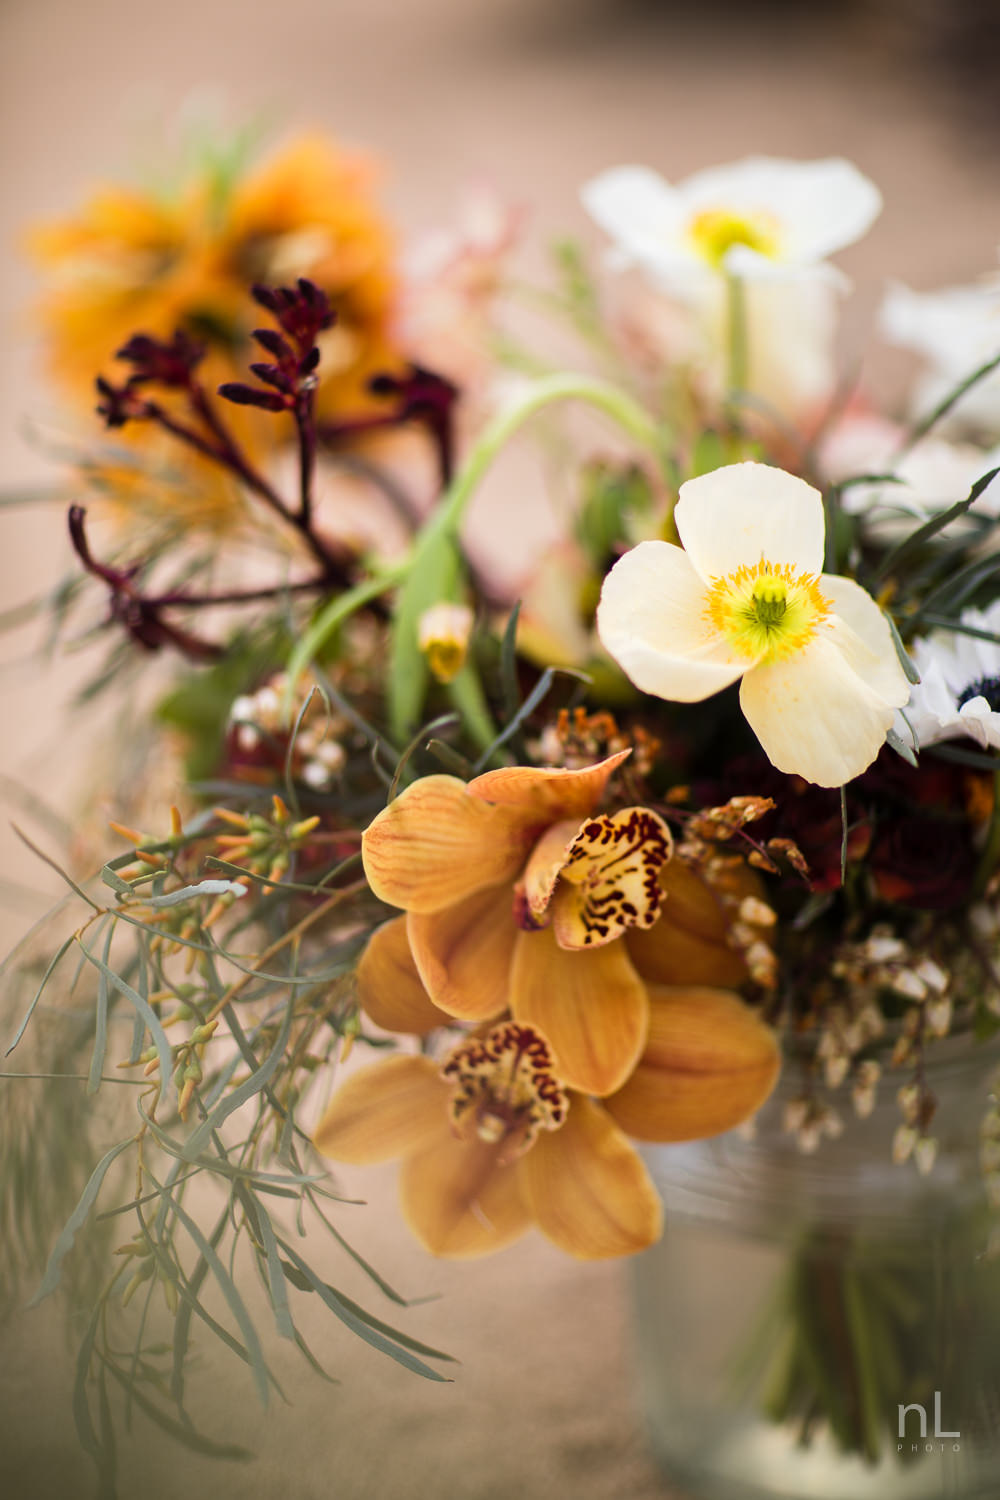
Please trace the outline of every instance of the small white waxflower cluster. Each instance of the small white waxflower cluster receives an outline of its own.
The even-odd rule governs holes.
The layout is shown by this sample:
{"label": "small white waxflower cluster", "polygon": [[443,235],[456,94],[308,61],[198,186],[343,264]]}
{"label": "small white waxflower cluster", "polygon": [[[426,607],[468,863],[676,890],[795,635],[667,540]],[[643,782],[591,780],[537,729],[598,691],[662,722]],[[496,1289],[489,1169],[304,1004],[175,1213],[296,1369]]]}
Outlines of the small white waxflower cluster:
{"label": "small white waxflower cluster", "polygon": [[873,999],[863,995],[861,1005],[856,1009],[843,1005],[833,1005],[824,1015],[824,1022],[817,1046],[817,1056],[822,1063],[824,1082],[829,1089],[838,1089],[845,1080],[858,1053],[884,1033],[885,1022],[880,1009]]}
{"label": "small white waxflower cluster", "polygon": [[795,1136],[799,1150],[806,1154],[815,1154],[823,1139],[837,1139],[843,1132],[844,1126],[842,1118],[832,1106],[811,1094],[804,1093],[786,1103],[781,1124],[785,1132]]}
{"label": "small white waxflower cluster", "polygon": [[[346,763],[347,755],[340,738],[348,728],[345,721],[324,711],[322,700],[315,698],[296,734],[295,747],[296,774],[311,790],[324,791],[331,785]],[[283,747],[290,733],[284,710],[287,676],[281,672],[272,677],[253,694],[241,695],[234,699],[229,712],[229,724],[233,729],[238,749],[251,753],[265,741]],[[312,684],[303,681],[297,689],[291,705],[291,723],[295,723],[311,691]]]}
{"label": "small white waxflower cluster", "polygon": [[[825,1008],[815,1053],[825,1087],[832,1092],[848,1084],[854,1114],[863,1120],[873,1114],[885,1067],[879,1059],[865,1054],[886,1033],[887,1025],[879,999],[887,990],[910,1002],[902,1018],[887,1066],[896,1068],[919,1062],[925,1041],[947,1035],[952,1025],[954,976],[931,955],[899,938],[886,924],[878,924],[864,940],[841,945],[831,966],[831,977],[842,986],[843,999]],[[902,1119],[892,1138],[892,1160],[898,1164],[912,1160],[921,1175],[932,1171],[939,1145],[929,1131],[936,1105],[917,1068],[916,1076],[901,1086],[896,1097]],[[843,1129],[843,1121],[829,1103],[807,1088],[785,1107],[784,1130],[795,1135],[801,1150],[814,1153],[824,1137],[836,1137]]]}
{"label": "small white waxflower cluster", "polygon": [[847,982],[866,1008],[860,1014],[870,1011],[882,1018],[875,998],[879,991],[888,990],[912,1003],[904,1015],[900,1034],[892,1053],[892,1066],[900,1066],[911,1058],[918,1036],[941,1037],[948,1034],[952,1021],[951,976],[931,955],[912,948],[883,924],[878,924],[863,942],[841,946],[832,968],[833,976]]}

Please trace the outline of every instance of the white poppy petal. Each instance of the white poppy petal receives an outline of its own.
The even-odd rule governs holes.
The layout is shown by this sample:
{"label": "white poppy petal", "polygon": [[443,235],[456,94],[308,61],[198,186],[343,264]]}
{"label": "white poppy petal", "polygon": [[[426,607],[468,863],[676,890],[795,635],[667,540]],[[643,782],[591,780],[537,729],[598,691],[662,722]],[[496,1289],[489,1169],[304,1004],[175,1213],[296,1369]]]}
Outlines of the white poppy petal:
{"label": "white poppy petal", "polygon": [[[983,748],[1000,748],[1000,713],[991,705],[997,701],[997,684],[1000,680],[1000,643],[960,631],[938,630],[913,642],[912,655],[922,679],[914,688],[905,712],[920,747],[944,740],[968,736]],[[1000,599],[984,610],[969,609],[962,612],[961,623],[966,627],[993,634],[1000,633]]]}
{"label": "white poppy petal", "polygon": [[581,198],[585,208],[606,233],[632,257],[655,263],[662,256],[667,263],[674,261],[680,248],[682,260],[691,260],[693,252],[681,245],[684,214],[674,189],[653,170],[640,166],[624,166],[608,170],[583,185]]}
{"label": "white poppy petal", "polygon": [[958,711],[956,717],[957,731],[966,733],[983,748],[1000,749],[1000,715],[993,711],[985,698],[980,696],[966,702]]}
{"label": "white poppy petal", "polygon": [[755,564],[763,557],[773,566],[790,565],[797,573],[818,575],[823,567],[825,521],[821,494],[802,480],[779,469],[750,461],[722,467],[682,484],[674,516],[679,535],[697,573],[707,582],[727,575],[742,566]]}
{"label": "white poppy petal", "polygon": [[706,614],[704,585],[683,550],[663,541],[645,541],[624,555],[605,578],[597,614],[597,630],[603,645],[640,690],[674,701],[698,702],[738,679],[750,663],[736,654],[712,626]]}
{"label": "white poppy petal", "polygon": [[812,264],[859,238],[872,225],[882,206],[881,194],[872,182],[853,165],[840,157],[808,162],[765,157],[751,157],[731,165],[705,170],[678,184],[677,191],[693,213],[719,207],[736,212],[768,214],[778,225],[779,259],[793,265]]}
{"label": "white poppy petal", "polygon": [[839,157],[822,161],[795,164],[800,169],[788,178],[788,196],[783,216],[788,235],[787,248],[789,259],[807,263],[814,263],[860,238],[872,226],[882,209],[882,196],[875,184],[849,162]]}
{"label": "white poppy petal", "polygon": [[894,707],[904,707],[910,696],[910,686],[897,656],[888,622],[878,605],[862,587],[851,579],[835,575],[821,575],[820,585],[822,593],[831,600],[835,617],[827,626],[852,669],[886,702]]}
{"label": "white poppy petal", "polygon": [[823,786],[839,787],[862,773],[877,756],[893,719],[893,710],[853,669],[832,635],[822,633],[794,656],[757,667],[744,677],[739,699],[745,716],[775,768]]}

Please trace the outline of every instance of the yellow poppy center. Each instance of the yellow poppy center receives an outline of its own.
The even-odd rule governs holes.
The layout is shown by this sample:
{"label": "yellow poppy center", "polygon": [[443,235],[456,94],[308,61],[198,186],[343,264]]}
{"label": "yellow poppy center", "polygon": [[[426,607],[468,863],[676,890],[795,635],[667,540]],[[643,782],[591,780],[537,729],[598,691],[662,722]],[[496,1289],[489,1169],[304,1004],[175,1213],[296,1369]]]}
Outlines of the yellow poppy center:
{"label": "yellow poppy center", "polygon": [[709,208],[695,215],[689,229],[690,238],[698,254],[714,268],[720,268],[728,251],[734,246],[742,245],[769,259],[777,259],[780,253],[780,227],[776,218],[766,210],[753,210],[738,212],[724,208]]}
{"label": "yellow poppy center", "polygon": [[706,614],[713,627],[725,637],[740,655],[756,663],[787,659],[808,644],[833,607],[831,601],[822,596],[817,576],[798,572],[789,565],[769,563],[763,556],[757,564],[742,567],[721,578],[712,579],[706,601]]}
{"label": "yellow poppy center", "polygon": [[491,1029],[486,1036],[469,1039],[452,1049],[441,1068],[441,1077],[454,1088],[449,1115],[459,1137],[503,1146],[502,1159],[512,1159],[528,1149],[542,1129],[555,1130],[565,1123],[570,1100],[555,1073],[552,1055],[546,1040],[533,1028],[509,1021]]}

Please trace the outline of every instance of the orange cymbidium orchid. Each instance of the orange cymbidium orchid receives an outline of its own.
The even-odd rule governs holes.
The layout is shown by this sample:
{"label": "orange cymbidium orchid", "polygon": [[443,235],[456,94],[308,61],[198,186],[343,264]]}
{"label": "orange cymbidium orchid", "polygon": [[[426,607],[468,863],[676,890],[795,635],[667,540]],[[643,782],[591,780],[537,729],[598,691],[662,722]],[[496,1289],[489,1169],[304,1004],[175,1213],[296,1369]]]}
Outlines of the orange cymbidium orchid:
{"label": "orange cymbidium orchid", "polygon": [[658,1196],[636,1151],[601,1106],[586,1098],[570,1096],[552,1070],[552,1056],[543,1038],[532,1029],[508,1021],[453,1048],[441,1066],[425,1056],[395,1056],[356,1073],[338,1090],[315,1135],[318,1149],[338,1160],[361,1164],[402,1156],[400,1191],[403,1213],[415,1235],[433,1255],[476,1257],[505,1247],[534,1223],[562,1249],[587,1260],[628,1254],[651,1245],[660,1234],[662,1211]]}
{"label": "orange cymbidium orchid", "polygon": [[[673,841],[664,820],[648,809],[632,807],[601,816],[595,811],[627,750],[582,770],[509,767],[477,777],[467,785],[453,776],[433,775],[413,783],[378,815],[365,833],[362,846],[366,874],[374,894],[405,911],[405,933],[417,974],[435,1008],[470,1023],[492,1020],[509,1007],[516,1021],[539,1029],[547,1037],[567,1086],[602,1097],[620,1088],[636,1066],[648,1036],[649,1008],[647,981],[731,987],[747,978],[743,960],[725,943],[729,920],[719,895],[696,872],[671,859]],[[428,1026],[414,1025],[405,1006],[396,1017],[397,985],[403,919],[376,932],[359,975],[362,1002],[378,1024],[400,1030],[422,1030],[439,1023],[423,1007]]]}
{"label": "orange cymbidium orchid", "polygon": [[709,990],[671,991],[655,985],[651,992],[650,1045],[625,1089],[600,1102],[568,1090],[555,1072],[551,1048],[536,1029],[508,1020],[455,1046],[439,1066],[427,1056],[394,1056],[355,1073],[337,1092],[315,1134],[316,1146],[333,1159],[362,1165],[401,1156],[400,1196],[404,1215],[417,1238],[435,1255],[473,1257],[505,1247],[533,1224],[564,1251],[587,1260],[627,1254],[646,1248],[660,1235],[662,1212],[657,1194],[625,1130],[648,1140],[682,1140],[723,1131],[740,1122],[765,1100],[778,1074],[778,1054],[773,1035],[747,1006],[726,992]]}

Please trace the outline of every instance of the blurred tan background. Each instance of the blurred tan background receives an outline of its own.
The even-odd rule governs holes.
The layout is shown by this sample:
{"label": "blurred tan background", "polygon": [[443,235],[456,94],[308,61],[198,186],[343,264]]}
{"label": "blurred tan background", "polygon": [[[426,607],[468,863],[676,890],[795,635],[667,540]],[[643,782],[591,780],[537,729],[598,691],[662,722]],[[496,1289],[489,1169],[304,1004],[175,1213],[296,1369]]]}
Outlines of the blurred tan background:
{"label": "blurred tan background", "polygon": [[[4,190],[0,203],[0,489],[44,483],[50,471],[22,434],[25,421],[50,409],[32,364],[30,306],[34,281],[16,246],[24,224],[69,210],[95,180],[130,170],[154,126],[200,90],[219,90],[234,121],[261,112],[292,127],[315,124],[385,157],[385,202],[405,233],[428,228],[449,214],[464,183],[482,177],[533,211],[532,237],[564,229],[592,236],[575,201],[578,183],[601,167],[638,160],[675,176],[754,152],[801,157],[846,154],[883,187],[887,209],[872,234],[840,259],[858,285],[849,325],[855,351],[888,274],[922,289],[994,269],[1000,233],[995,5],[886,0],[879,4],[702,5],[688,9],[645,0],[334,0],[174,0],[162,9],[109,0],[0,0],[0,129]],[[345,1178],[372,1206],[349,1211],[352,1241],[410,1296],[443,1295],[406,1316],[405,1327],[461,1358],[454,1385],[427,1386],[322,1324],[310,1336],[342,1384],[305,1379],[279,1346],[275,1364],[294,1404],[260,1415],[240,1364],[210,1360],[200,1381],[204,1425],[255,1448],[260,1459],[249,1471],[185,1457],[138,1427],[126,1446],[124,1495],[166,1500],[183,1495],[404,1500],[444,1493],[462,1500],[538,1499],[566,1491],[581,1500],[641,1500],[667,1494],[645,1454],[630,1382],[624,1267],[574,1265],[534,1238],[487,1264],[439,1266],[413,1248],[399,1225],[389,1170]],[[31,627],[0,641],[2,828],[0,832],[0,917],[9,939],[40,909],[53,880],[13,842],[6,825],[12,807],[52,846],[59,831],[24,803],[23,787],[65,810],[91,781],[82,726],[60,709],[82,669],[79,658],[60,659],[44,675],[30,656],[38,631]],[[45,1313],[21,1315],[0,1356],[0,1495],[21,1498],[90,1495],[88,1461],[75,1449],[69,1410],[71,1355],[55,1321]],[[9,608],[51,585],[66,563],[63,520],[56,510],[0,510],[0,608]],[[372,1306],[376,1296],[331,1263],[330,1274]],[[877,354],[876,369],[893,379],[893,360]]]}

